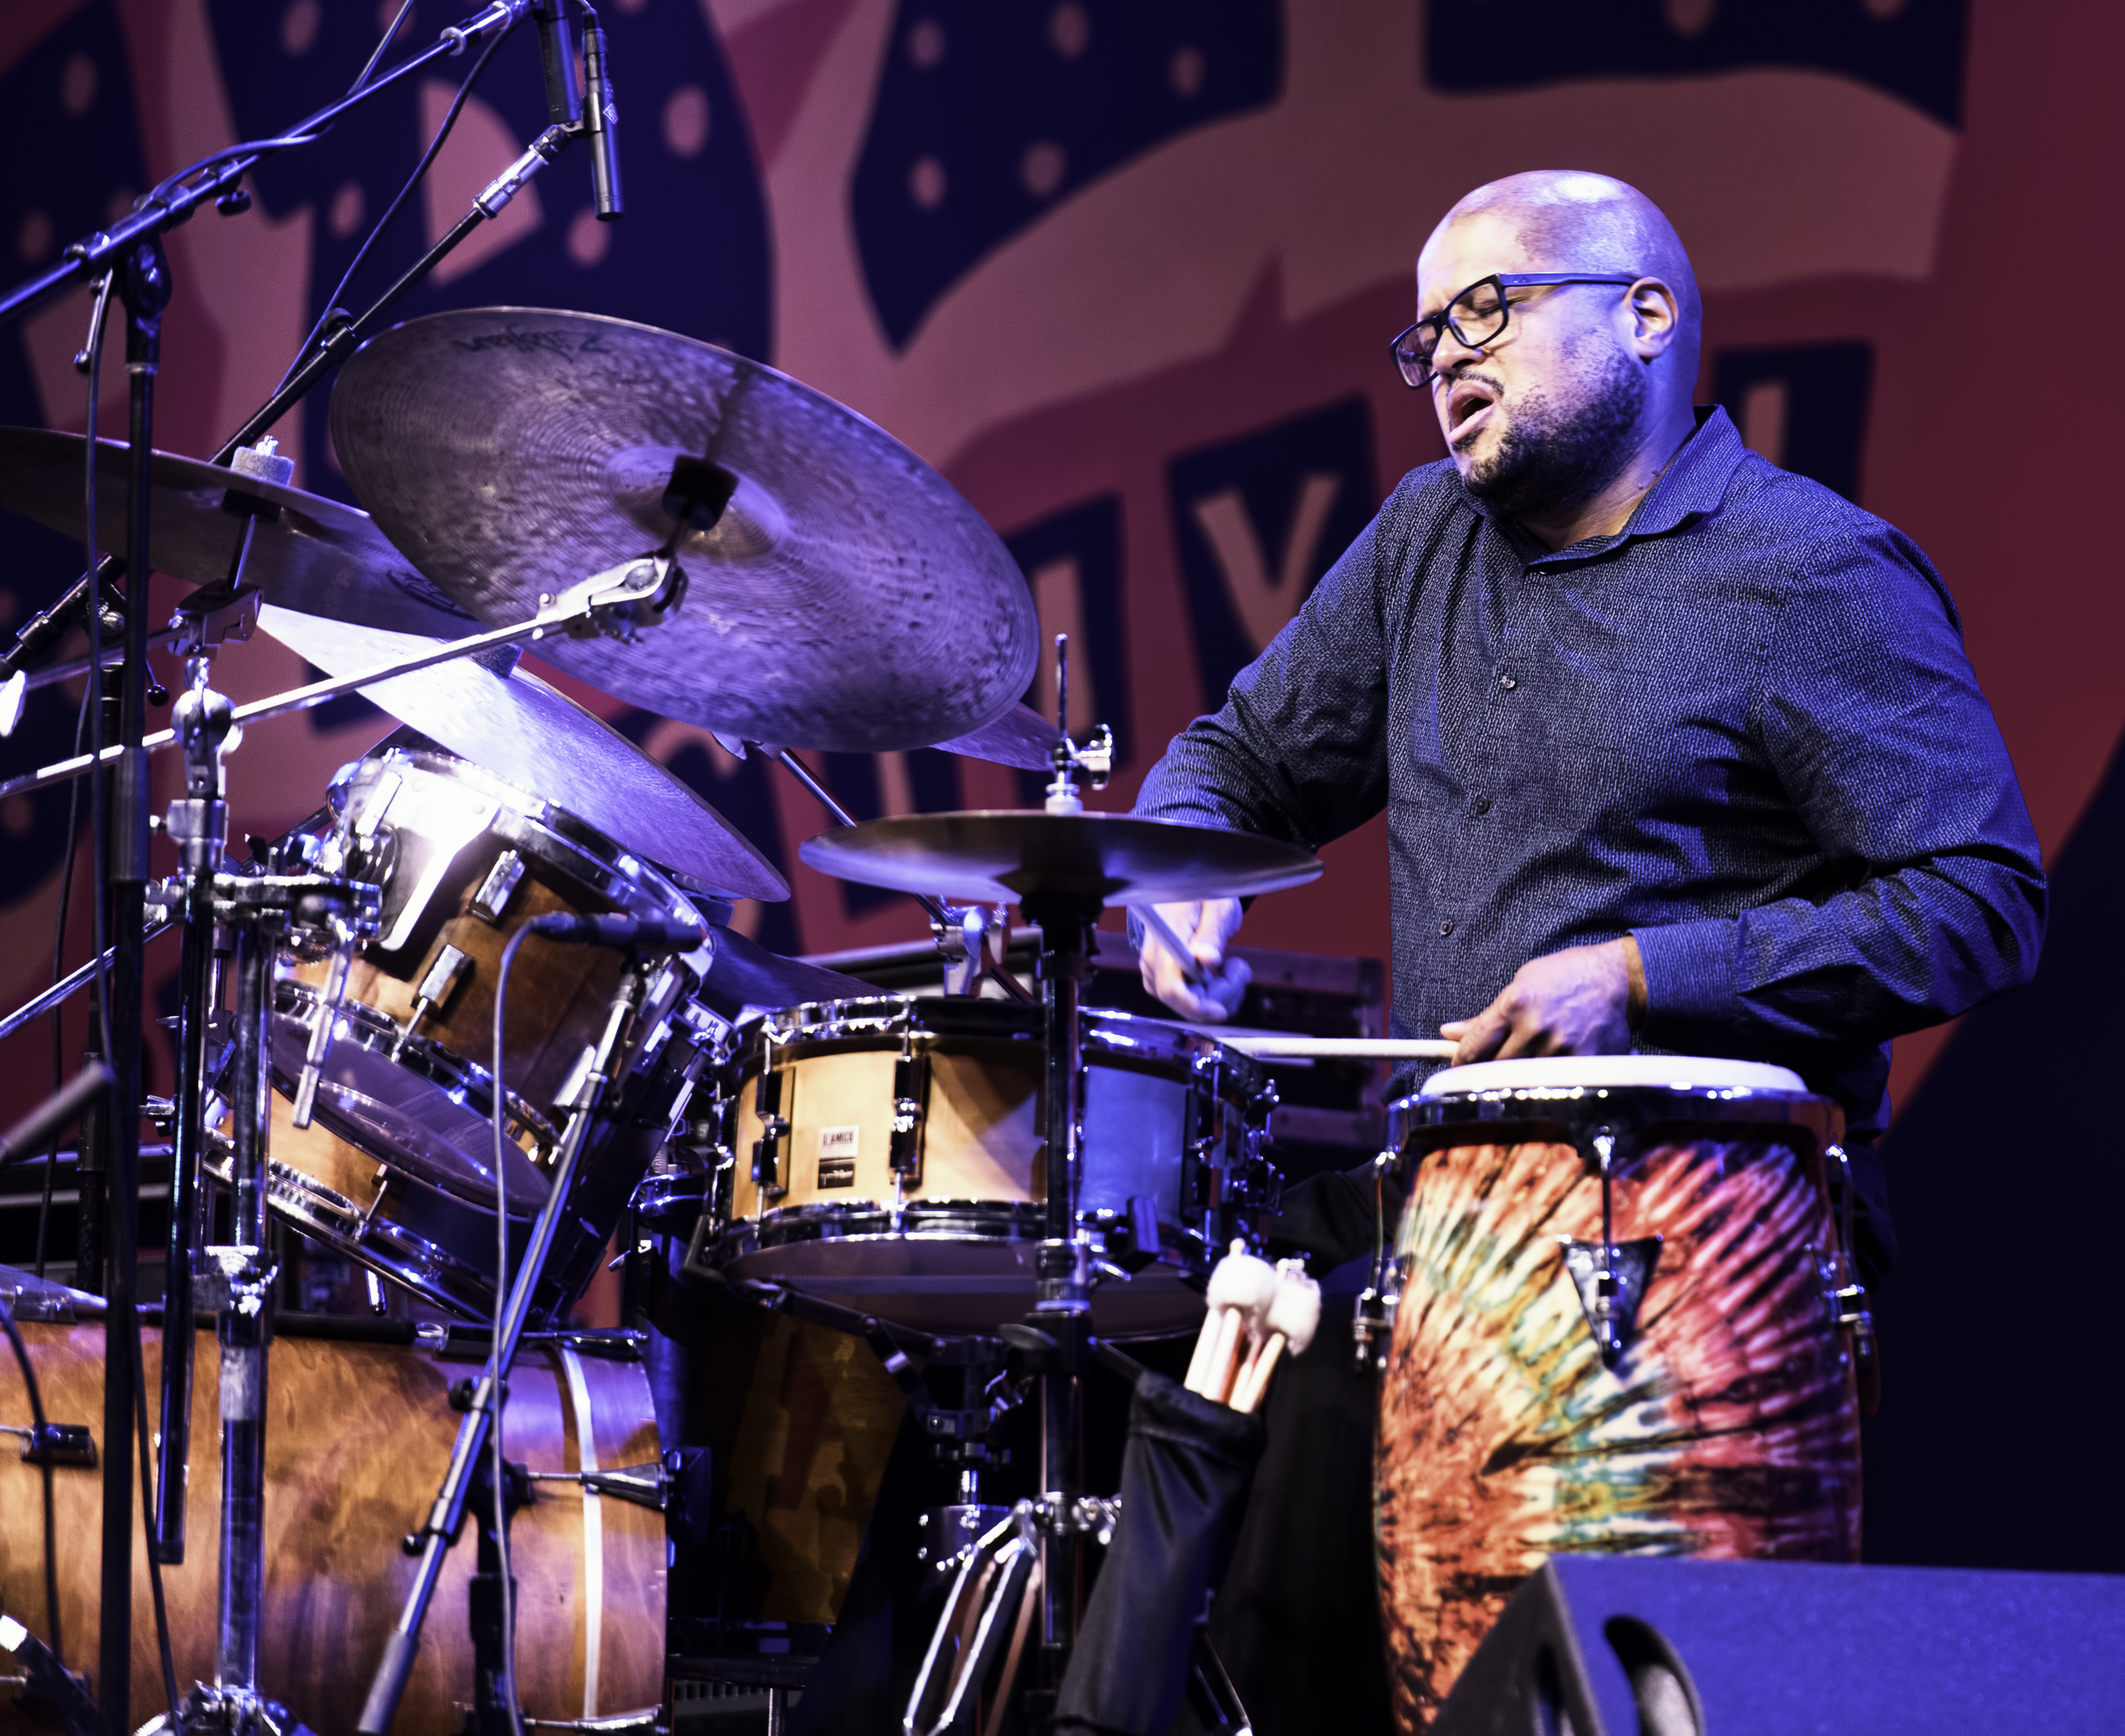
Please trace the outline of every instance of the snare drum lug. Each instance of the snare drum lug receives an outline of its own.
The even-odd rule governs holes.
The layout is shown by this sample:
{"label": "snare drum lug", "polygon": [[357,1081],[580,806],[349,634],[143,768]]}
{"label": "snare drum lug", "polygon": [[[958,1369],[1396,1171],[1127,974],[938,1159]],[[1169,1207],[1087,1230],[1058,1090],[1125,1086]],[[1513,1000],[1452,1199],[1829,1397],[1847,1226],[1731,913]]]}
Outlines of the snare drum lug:
{"label": "snare drum lug", "polygon": [[895,1061],[893,1115],[889,1143],[889,1169],[904,1186],[920,1184],[923,1153],[923,1127],[929,1077],[927,1054],[916,1053],[909,1045]]}
{"label": "snare drum lug", "polygon": [[495,861],[470,903],[470,913],[491,925],[498,923],[526,870],[522,856],[514,849],[505,849]]}

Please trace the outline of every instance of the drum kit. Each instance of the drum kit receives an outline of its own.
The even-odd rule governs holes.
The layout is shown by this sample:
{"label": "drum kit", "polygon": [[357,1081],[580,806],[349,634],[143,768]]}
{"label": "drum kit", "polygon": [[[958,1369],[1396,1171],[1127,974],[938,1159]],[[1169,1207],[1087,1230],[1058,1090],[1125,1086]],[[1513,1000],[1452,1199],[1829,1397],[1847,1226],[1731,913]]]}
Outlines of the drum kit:
{"label": "drum kit", "polygon": [[[1084,811],[1078,780],[1103,782],[1111,740],[1076,741],[1018,705],[1039,651],[1029,590],[999,540],[942,479],[870,424],[780,374],[705,344],[606,318],[505,308],[433,315],[381,333],[344,366],[331,404],[335,456],[375,516],[297,490],[268,440],[227,468],[158,453],[151,506],[158,567],[197,585],[173,627],[189,675],[170,732],[187,779],[165,822],[182,868],[151,898],[151,919],[183,929],[173,1194],[152,1545],[163,1563],[184,1559],[188,1482],[219,1478],[218,1519],[190,1540],[218,1553],[220,1598],[180,1597],[169,1616],[189,1654],[208,1624],[215,1678],[185,1697],[186,1728],[286,1725],[261,1682],[321,1725],[344,1716],[354,1671],[375,1671],[358,1728],[469,1700],[475,1718],[607,1717],[644,1705],[641,1672],[599,1647],[599,1609],[576,1610],[577,1666],[511,1675],[496,1643],[417,1654],[451,1539],[470,1516],[482,1537],[468,1589],[478,1634],[508,1545],[488,1463],[506,1387],[509,1448],[582,1482],[586,1516],[615,1463],[668,1483],[652,1454],[596,1441],[579,1397],[589,1339],[568,1322],[630,1207],[691,1226],[687,1269],[761,1300],[899,1344],[978,1341],[1000,1367],[1019,1336],[1040,1346],[1042,1661],[1049,1684],[1068,1657],[1085,1530],[1079,1386],[1098,1339],[1189,1330],[1217,1254],[1278,1195],[1265,1132],[1274,1093],[1259,1062],[1188,1028],[1081,1006],[1092,926],[1108,906],[1275,891],[1320,873],[1309,852],[1249,835]],[[514,663],[520,642],[586,683],[808,775],[793,751],[956,746],[1052,774],[1045,808],[846,822],[801,846],[811,867],[922,898],[960,993],[900,997],[756,946],[730,926],[735,900],[788,895],[761,851],[629,740]],[[359,689],[404,726],[334,777],[318,809],[243,868],[227,861],[223,760],[246,726],[320,694]],[[435,1341],[386,1350],[274,1337],[273,1220],[417,1299]],[[449,1393],[442,1356],[483,1324],[485,1359],[450,1400],[463,1410],[432,1507],[402,1514],[365,1572],[305,1491],[380,1487],[392,1423]],[[46,431],[0,430],[0,503],[80,535],[84,443]],[[210,685],[213,660],[255,625],[327,672],[298,693],[237,708]],[[1039,995],[981,993],[1000,907],[1016,904],[1042,932]],[[325,1558],[361,1608],[325,1657],[294,1631],[301,1583]],[[374,1414],[328,1451],[319,1424],[284,1427],[290,1403]],[[39,1347],[57,1391],[81,1374],[80,1327]],[[960,1508],[983,1508],[978,1439],[958,1444]],[[607,1377],[620,1435],[643,1434],[642,1394]],[[219,1357],[191,1369],[195,1311],[215,1316]],[[229,1199],[229,1241],[205,1246],[214,1190]],[[604,1609],[632,1569],[607,1566]]]}

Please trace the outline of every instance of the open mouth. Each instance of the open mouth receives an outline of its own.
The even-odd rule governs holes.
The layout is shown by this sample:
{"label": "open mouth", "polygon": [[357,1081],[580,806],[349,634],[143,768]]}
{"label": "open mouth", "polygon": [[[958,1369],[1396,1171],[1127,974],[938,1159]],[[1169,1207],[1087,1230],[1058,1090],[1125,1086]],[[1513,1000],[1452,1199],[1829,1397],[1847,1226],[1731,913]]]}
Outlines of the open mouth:
{"label": "open mouth", "polygon": [[1447,406],[1447,420],[1452,443],[1458,446],[1465,437],[1472,437],[1480,423],[1495,405],[1496,399],[1494,390],[1485,382],[1471,379],[1457,382],[1449,392]]}

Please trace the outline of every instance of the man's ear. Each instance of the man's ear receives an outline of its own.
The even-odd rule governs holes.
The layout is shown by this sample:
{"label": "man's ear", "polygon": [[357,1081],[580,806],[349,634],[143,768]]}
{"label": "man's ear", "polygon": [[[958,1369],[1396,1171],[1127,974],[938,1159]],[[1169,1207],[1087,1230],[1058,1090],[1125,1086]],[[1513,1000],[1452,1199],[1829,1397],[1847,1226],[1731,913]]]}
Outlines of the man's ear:
{"label": "man's ear", "polygon": [[1664,353],[1679,336],[1681,325],[1681,305],[1674,291],[1660,278],[1642,278],[1631,287],[1628,301],[1633,324],[1631,342],[1641,359],[1649,362]]}

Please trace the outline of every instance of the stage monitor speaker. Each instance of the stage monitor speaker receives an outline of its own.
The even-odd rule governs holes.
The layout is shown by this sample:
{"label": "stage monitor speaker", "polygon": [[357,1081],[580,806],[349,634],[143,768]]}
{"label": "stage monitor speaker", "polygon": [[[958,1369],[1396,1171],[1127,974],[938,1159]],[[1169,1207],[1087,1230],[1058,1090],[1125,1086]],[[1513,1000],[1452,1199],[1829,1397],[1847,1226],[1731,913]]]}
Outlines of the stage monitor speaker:
{"label": "stage monitor speaker", "polygon": [[2125,1577],[1591,1556],[1555,1556],[1515,1594],[1440,1709],[1433,1736],[1897,1736],[1960,1732],[2071,1736],[2125,1731]]}

